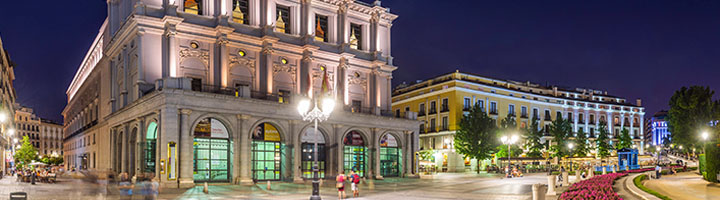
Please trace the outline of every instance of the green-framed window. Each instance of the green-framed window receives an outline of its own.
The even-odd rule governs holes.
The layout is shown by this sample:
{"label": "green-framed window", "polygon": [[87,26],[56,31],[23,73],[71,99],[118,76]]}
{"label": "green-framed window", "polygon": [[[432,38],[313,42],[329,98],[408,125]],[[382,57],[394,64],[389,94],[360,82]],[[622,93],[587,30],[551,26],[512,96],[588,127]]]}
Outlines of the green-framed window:
{"label": "green-framed window", "polygon": [[[313,172],[312,168],[314,160],[314,152],[313,154],[314,144],[312,143],[302,143],[302,149],[301,153],[302,158],[301,169],[303,178],[313,178]],[[318,156],[319,178],[325,178],[326,160],[325,144],[318,144]]]}
{"label": "green-framed window", "polygon": [[252,141],[252,176],[254,180],[262,181],[263,180],[280,180],[281,174],[281,143],[272,141]]}
{"label": "green-framed window", "polygon": [[362,146],[344,146],[344,168],[347,174],[350,170],[354,170],[360,177],[364,177],[365,173],[366,150],[366,147]]}
{"label": "green-framed window", "polygon": [[380,147],[380,162],[381,166],[380,167],[381,175],[385,177],[395,177],[400,176],[401,162],[401,149],[396,147]]}
{"label": "green-framed window", "polygon": [[226,182],[230,181],[230,159],[231,151],[230,153],[231,146],[228,139],[204,138],[194,138],[194,172],[193,176],[195,183],[200,181],[205,182]]}

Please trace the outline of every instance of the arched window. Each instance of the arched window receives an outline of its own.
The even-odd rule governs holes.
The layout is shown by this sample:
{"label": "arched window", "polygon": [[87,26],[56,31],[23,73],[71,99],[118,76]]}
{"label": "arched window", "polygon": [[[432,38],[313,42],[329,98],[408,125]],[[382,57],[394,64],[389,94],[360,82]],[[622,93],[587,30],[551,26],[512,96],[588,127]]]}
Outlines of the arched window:
{"label": "arched window", "polygon": [[203,14],[202,9],[203,8],[202,3],[203,0],[184,0],[184,4],[183,9],[184,12],[198,15],[202,15]]}
{"label": "arched window", "polygon": [[303,178],[314,178],[312,167],[314,160],[314,145],[317,141],[318,157],[319,178],[325,178],[326,160],[326,156],[325,139],[320,131],[316,134],[313,128],[309,128],[301,135],[302,151],[301,149],[302,158],[301,169]]}
{"label": "arched window", "polygon": [[144,162],[144,167],[143,172],[149,172],[154,173],[156,168],[156,144],[158,128],[157,123],[152,122],[147,126],[147,131],[145,135],[144,152],[143,150]]}

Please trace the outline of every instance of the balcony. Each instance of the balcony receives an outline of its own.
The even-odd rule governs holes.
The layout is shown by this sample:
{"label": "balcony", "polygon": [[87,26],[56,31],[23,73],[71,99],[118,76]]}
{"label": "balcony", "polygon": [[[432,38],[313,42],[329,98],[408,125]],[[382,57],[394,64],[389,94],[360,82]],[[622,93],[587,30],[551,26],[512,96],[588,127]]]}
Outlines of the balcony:
{"label": "balcony", "polygon": [[528,117],[527,113],[522,113],[520,117],[525,119],[529,118]]}
{"label": "balcony", "polygon": [[422,111],[418,112],[418,116],[425,116],[426,115],[424,110],[420,110]]}
{"label": "balcony", "polygon": [[462,111],[470,111],[471,108],[467,106],[463,107]]}
{"label": "balcony", "polygon": [[498,111],[495,109],[492,110],[491,111],[490,109],[489,114],[494,115],[498,115]]}
{"label": "balcony", "polygon": [[447,125],[445,125],[441,127],[439,131],[448,131],[449,129]]}
{"label": "balcony", "polygon": [[447,105],[445,105],[443,106],[442,107],[440,112],[442,113],[443,112],[448,112],[449,110],[448,106]]}
{"label": "balcony", "polygon": [[547,116],[543,119],[546,121],[552,121],[551,117]]}
{"label": "balcony", "polygon": [[436,130],[437,127],[431,126],[428,130],[427,132],[430,133],[437,132],[437,128]]}
{"label": "balcony", "polygon": [[437,114],[437,111],[434,109],[430,109],[431,110],[427,113],[430,115],[435,114]]}

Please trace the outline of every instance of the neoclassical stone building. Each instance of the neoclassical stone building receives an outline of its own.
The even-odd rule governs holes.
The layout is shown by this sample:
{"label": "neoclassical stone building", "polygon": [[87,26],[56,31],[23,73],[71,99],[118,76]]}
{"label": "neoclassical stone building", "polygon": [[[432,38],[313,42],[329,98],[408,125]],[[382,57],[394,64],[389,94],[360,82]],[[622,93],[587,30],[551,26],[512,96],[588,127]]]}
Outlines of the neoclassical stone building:
{"label": "neoclassical stone building", "polygon": [[[397,68],[392,62],[390,43],[390,31],[395,15],[377,1],[373,4],[342,0],[108,0],[109,15],[67,91],[68,105],[63,112],[65,119],[65,154],[68,167],[128,173],[132,176],[151,171],[163,185],[169,187],[185,187],[204,182],[235,183],[251,183],[255,181],[301,181],[311,177],[312,144],[318,141],[321,176],[330,178],[342,171],[356,170],[363,176],[373,178],[393,176],[402,177],[416,174],[415,152],[418,148],[418,123],[412,116],[401,118],[393,117],[390,108],[392,72]],[[320,91],[326,73],[330,94],[338,103],[329,120],[320,124],[319,134],[315,134],[310,123],[302,120],[296,109],[297,97],[313,97]]]}

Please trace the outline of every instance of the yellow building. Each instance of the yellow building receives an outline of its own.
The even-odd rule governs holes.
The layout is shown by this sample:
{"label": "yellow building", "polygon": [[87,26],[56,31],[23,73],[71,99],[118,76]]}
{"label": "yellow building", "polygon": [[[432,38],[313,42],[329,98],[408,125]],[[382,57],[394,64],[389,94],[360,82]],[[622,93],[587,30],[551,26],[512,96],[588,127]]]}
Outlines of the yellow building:
{"label": "yellow building", "polygon": [[[540,128],[546,130],[550,123],[559,116],[572,121],[574,133],[581,129],[588,135],[590,146],[593,147],[599,122],[611,119],[612,123],[608,123],[607,127],[613,139],[617,137],[622,129],[628,129],[635,145],[639,148],[640,154],[644,154],[643,129],[644,109],[639,98],[634,104],[628,103],[624,98],[608,95],[606,91],[578,88],[561,88],[554,86],[542,86],[538,84],[491,78],[457,71],[410,85],[401,85],[392,92],[392,109],[396,117],[417,113],[417,119],[424,122],[420,126],[420,137],[419,142],[421,150],[436,149],[436,164],[446,171],[464,171],[471,164],[461,156],[456,154],[453,149],[454,135],[463,114],[476,104],[482,107],[487,114],[498,122],[510,113],[515,116],[519,127],[524,128],[534,116],[540,119]],[[552,138],[547,133],[542,142]]]}

